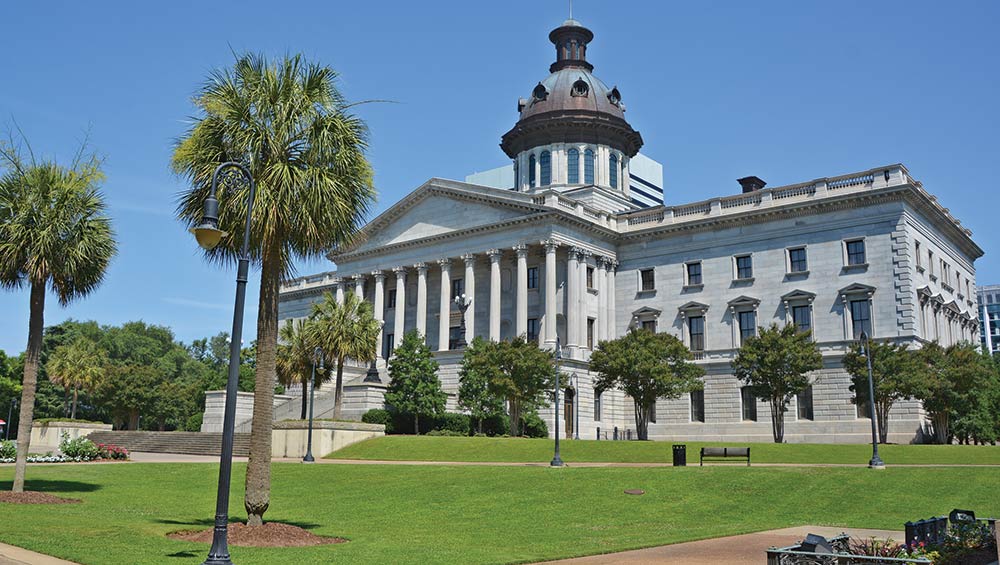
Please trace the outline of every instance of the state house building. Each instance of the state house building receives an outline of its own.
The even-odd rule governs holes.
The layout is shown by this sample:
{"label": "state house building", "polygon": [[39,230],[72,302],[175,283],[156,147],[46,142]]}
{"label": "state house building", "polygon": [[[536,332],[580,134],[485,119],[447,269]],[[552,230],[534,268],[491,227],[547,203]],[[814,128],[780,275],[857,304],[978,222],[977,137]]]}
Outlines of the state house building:
{"label": "state house building", "polygon": [[[418,330],[435,351],[450,410],[456,410],[461,313],[452,299],[465,293],[472,301],[465,314],[466,341],[477,335],[497,341],[523,334],[547,349],[563,343],[563,372],[569,375],[561,428],[572,435],[578,410],[579,437],[594,438],[597,430],[635,429],[632,402],[617,391],[595,391],[587,360],[596,344],[638,327],[674,334],[687,344],[705,370],[704,391],[657,403],[649,433],[652,439],[771,441],[769,406],[745,393],[729,365],[742,341],[773,321],[810,330],[824,358],[824,368],[811,374],[812,386],[794,400],[785,421],[788,442],[865,442],[870,435],[867,412],[854,405],[841,359],[861,332],[916,347],[933,339],[945,345],[979,339],[974,261],[984,254],[964,227],[899,163],[772,188],[753,175],[740,179],[738,191],[719,186],[720,197],[693,203],[663,204],[661,187],[631,170],[644,139],[626,118],[627,89],[610,88],[595,76],[586,56],[594,33],[570,19],[549,34],[557,55],[548,75],[516,103],[520,119],[501,137],[500,148],[513,162],[504,187],[432,178],[365,226],[356,241],[329,254],[338,270],[288,281],[281,289],[280,318],[303,318],[322,294],[353,292],[373,303],[376,317],[383,321],[382,349],[375,367],[349,367],[345,390],[345,414],[356,419],[368,408],[383,406],[387,358],[404,331]],[[890,442],[917,442],[928,425],[919,402],[903,400],[891,410]],[[332,384],[317,390],[317,414],[332,410]],[[289,408],[276,407],[276,417],[297,412],[298,401],[288,399]],[[553,429],[551,408],[541,414]]]}

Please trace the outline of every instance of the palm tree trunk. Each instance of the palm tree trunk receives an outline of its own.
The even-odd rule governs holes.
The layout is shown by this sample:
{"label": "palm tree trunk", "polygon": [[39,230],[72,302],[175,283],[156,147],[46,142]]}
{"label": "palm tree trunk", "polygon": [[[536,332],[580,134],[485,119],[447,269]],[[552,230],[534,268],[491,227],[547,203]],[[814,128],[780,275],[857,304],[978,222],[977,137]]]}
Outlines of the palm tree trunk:
{"label": "palm tree trunk", "polygon": [[73,390],[72,401],[72,405],[70,419],[75,421],[76,417],[76,411],[78,403],[78,389],[74,387]]}
{"label": "palm tree trunk", "polygon": [[23,492],[28,451],[29,450],[37,383],[37,377],[43,334],[44,322],[45,282],[31,282],[28,343],[26,351],[23,375],[23,384],[18,427],[18,436],[14,478],[12,492]]}
{"label": "palm tree trunk", "polygon": [[343,386],[343,370],[344,356],[342,355],[337,358],[337,368],[335,388],[335,396],[333,418],[337,420],[341,419]]}
{"label": "palm tree trunk", "polygon": [[270,487],[270,469],[273,420],[273,401],[276,371],[276,355],[278,332],[278,291],[280,279],[280,264],[279,249],[274,247],[266,251],[262,262],[257,331],[257,347],[255,385],[249,456],[245,486],[245,508],[248,514],[247,526],[258,526],[263,524],[263,516],[269,507]]}

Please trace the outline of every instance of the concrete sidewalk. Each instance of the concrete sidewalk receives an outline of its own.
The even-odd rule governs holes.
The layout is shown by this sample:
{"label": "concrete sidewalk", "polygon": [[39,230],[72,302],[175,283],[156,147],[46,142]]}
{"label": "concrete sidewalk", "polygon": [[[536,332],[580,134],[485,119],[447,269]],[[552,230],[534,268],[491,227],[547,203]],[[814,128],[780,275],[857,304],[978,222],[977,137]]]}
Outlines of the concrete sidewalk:
{"label": "concrete sidewalk", "polygon": [[903,540],[904,532],[813,526],[799,526],[790,528],[662,546],[630,551],[554,561],[544,563],[564,565],[635,565],[658,564],[683,565],[758,565],[766,561],[765,551],[770,547],[783,547],[793,545],[811,533],[830,538],[844,532],[856,538],[876,537],[882,539]]}
{"label": "concrete sidewalk", "polygon": [[0,565],[76,565],[75,563],[30,551],[18,547],[0,543]]}

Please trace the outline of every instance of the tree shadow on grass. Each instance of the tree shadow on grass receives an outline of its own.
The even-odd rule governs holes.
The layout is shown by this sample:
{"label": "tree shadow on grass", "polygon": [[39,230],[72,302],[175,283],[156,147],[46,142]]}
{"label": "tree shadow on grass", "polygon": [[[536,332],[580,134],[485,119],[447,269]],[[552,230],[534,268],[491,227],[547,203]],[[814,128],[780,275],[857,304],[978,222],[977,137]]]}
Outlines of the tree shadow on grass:
{"label": "tree shadow on grass", "polygon": [[[102,488],[100,484],[75,481],[61,480],[29,479],[25,481],[24,490],[51,493],[70,493],[93,492]],[[13,481],[0,481],[0,491],[10,491],[13,485]]]}
{"label": "tree shadow on grass", "polygon": [[[214,527],[214,518],[198,519],[179,520],[169,519],[154,519],[153,522],[161,524],[181,526],[198,527],[203,527],[205,528]],[[265,523],[280,523],[298,527],[307,530],[316,529],[320,524],[299,521],[285,520],[266,520]],[[246,522],[242,518],[230,516],[229,521],[230,524]]]}

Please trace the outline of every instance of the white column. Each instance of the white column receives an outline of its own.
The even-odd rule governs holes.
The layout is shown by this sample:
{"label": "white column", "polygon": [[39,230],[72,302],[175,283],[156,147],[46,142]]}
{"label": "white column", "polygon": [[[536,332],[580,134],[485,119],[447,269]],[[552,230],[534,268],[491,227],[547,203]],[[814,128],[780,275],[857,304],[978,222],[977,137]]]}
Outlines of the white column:
{"label": "white column", "polygon": [[489,340],[496,342],[500,342],[501,314],[501,278],[500,261],[503,253],[498,249],[490,249],[487,253],[489,257],[491,273],[490,282],[489,325]]}
{"label": "white column", "polygon": [[371,273],[375,281],[375,286],[373,299],[374,305],[374,316],[379,325],[379,330],[376,355],[378,359],[382,359],[383,355],[384,317],[384,282],[385,276],[382,270],[376,270]]}
{"label": "white column", "polygon": [[517,244],[513,249],[516,254],[517,275],[516,288],[516,335],[519,336],[526,334],[527,330],[527,248],[525,244]]}
{"label": "white column", "polygon": [[418,274],[416,314],[416,328],[422,339],[426,342],[427,336],[427,273],[428,267],[426,263],[420,262],[415,265]]}
{"label": "white column", "polygon": [[450,291],[451,291],[450,276],[451,259],[442,259],[438,261],[441,270],[440,300],[439,317],[439,342],[438,349],[446,352],[449,348],[450,314],[451,310]]}
{"label": "white column", "polygon": [[585,184],[585,178],[584,174],[585,170],[585,152],[587,148],[584,144],[577,147],[579,153],[578,166],[578,179],[580,184]]}
{"label": "white column", "polygon": [[471,303],[467,309],[465,315],[465,321],[466,331],[464,336],[466,343],[471,343],[475,336],[475,312],[476,306],[475,297],[476,293],[475,288],[475,260],[476,258],[474,254],[467,254],[462,256],[465,266],[465,279],[464,283],[466,296]]}
{"label": "white column", "polygon": [[588,318],[588,309],[589,295],[587,281],[587,273],[588,259],[592,254],[587,251],[581,251],[578,268],[579,286],[579,292],[578,296],[579,300],[578,307],[580,312],[579,321],[579,345],[581,350],[586,349],[588,344],[587,340]]}
{"label": "white column", "polygon": [[556,252],[559,244],[554,241],[550,240],[542,243],[545,251],[545,293],[544,297],[545,317],[544,327],[545,331],[544,341],[547,348],[555,348],[558,335],[557,327],[557,305],[556,301],[557,287],[557,273]]}
{"label": "white column", "polygon": [[595,338],[597,342],[607,339],[607,328],[608,324],[607,315],[607,259],[604,257],[598,257],[597,259],[594,279],[598,294],[597,334]]}
{"label": "white column", "polygon": [[566,297],[567,343],[568,355],[573,358],[579,343],[579,320],[580,316],[579,297],[578,256],[580,252],[579,248],[573,247],[569,250],[568,257],[566,283]]}
{"label": "white column", "polygon": [[396,276],[396,294],[394,324],[394,345],[400,342],[405,332],[406,282],[406,267],[402,266],[398,266],[393,269]]}
{"label": "white column", "polygon": [[335,282],[335,299],[338,304],[343,304],[344,300],[344,285],[345,283],[343,279],[337,279]]}
{"label": "white column", "polygon": [[358,298],[360,300],[364,300],[364,284],[365,280],[364,275],[358,274],[354,275],[355,287],[354,293]]}
{"label": "white column", "polygon": [[606,280],[607,296],[606,309],[607,321],[607,335],[606,339],[614,339],[617,337],[616,332],[616,319],[617,314],[616,307],[616,296],[615,292],[616,284],[616,274],[617,262],[610,258],[607,262],[607,276]]}

